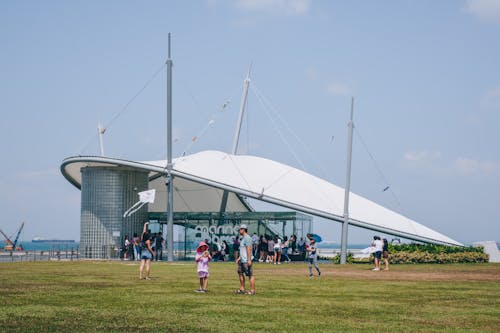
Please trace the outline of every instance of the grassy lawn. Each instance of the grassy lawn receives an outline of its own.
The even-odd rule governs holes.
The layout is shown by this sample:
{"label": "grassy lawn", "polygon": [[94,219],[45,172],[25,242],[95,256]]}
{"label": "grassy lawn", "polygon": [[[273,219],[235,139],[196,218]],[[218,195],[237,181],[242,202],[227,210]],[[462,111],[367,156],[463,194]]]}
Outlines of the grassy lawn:
{"label": "grassy lawn", "polygon": [[200,294],[192,292],[199,287],[194,263],[152,263],[152,281],[138,280],[138,265],[134,263],[78,261],[80,262],[0,263],[0,332],[139,332],[410,332],[500,332],[500,264],[438,265],[393,265],[390,272],[372,272],[368,265],[321,265],[323,273],[321,277],[308,278],[306,264],[285,264],[281,265],[255,264],[257,296],[233,295],[238,285],[235,265],[231,263],[212,263],[208,294]]}

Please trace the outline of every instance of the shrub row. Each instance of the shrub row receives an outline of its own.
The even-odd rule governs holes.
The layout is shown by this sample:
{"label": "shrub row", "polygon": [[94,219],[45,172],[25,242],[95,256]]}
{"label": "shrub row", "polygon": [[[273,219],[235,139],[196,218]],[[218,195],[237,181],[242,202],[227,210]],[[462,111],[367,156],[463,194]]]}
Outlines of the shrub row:
{"label": "shrub row", "polygon": [[[489,257],[484,252],[483,247],[463,247],[428,244],[413,244],[389,244],[390,262],[395,264],[428,263],[477,263],[488,262]],[[346,263],[369,263],[373,261],[373,257],[360,259],[355,259],[351,253],[348,253]],[[331,260],[335,263],[340,263],[340,255],[338,255]]]}
{"label": "shrub row", "polygon": [[[439,264],[460,263],[484,263],[488,262],[489,258],[488,254],[480,252],[468,252],[446,253],[437,253],[423,252],[417,251],[419,252],[400,252],[390,253],[389,258],[389,262],[392,264],[406,264],[429,263]],[[374,257],[359,259],[355,259],[351,253],[348,253],[346,260],[349,263],[371,263]],[[333,263],[340,264],[340,254],[331,259]]]}
{"label": "shrub row", "polygon": [[389,253],[404,252],[425,252],[434,254],[449,253],[483,253],[483,247],[471,247],[473,246],[466,247],[450,246],[430,244],[410,244],[396,244],[398,245],[389,244]]}
{"label": "shrub row", "polygon": [[442,264],[457,263],[483,263],[488,262],[489,258],[488,254],[484,253],[474,252],[441,253],[420,252],[396,252],[390,254],[389,262],[396,264],[428,263]]}

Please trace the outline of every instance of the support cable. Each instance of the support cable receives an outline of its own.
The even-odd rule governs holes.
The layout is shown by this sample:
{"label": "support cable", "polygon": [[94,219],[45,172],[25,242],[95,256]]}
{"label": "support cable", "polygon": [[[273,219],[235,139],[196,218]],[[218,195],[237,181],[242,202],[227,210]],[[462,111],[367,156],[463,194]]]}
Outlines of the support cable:
{"label": "support cable", "polygon": [[312,151],[296,133],[298,131],[294,131],[286,120],[278,111],[272,104],[259,90],[254,83],[251,88],[255,90],[261,97],[264,102],[268,105],[270,110],[274,113],[276,117],[284,126],[286,130],[288,130],[308,155],[310,159],[321,172],[325,175],[329,174],[323,164],[319,162],[315,156]]}
{"label": "support cable", "polygon": [[297,162],[305,172],[306,168],[304,164],[293,149],[291,145],[286,139],[282,132],[278,127],[276,122],[269,112],[268,108],[265,103],[265,102],[262,97],[259,93],[257,89],[251,88],[254,93],[265,112],[265,113],[269,119],[274,129],[278,134],[280,138],[285,145],[291,153]]}
{"label": "support cable", "polygon": [[[162,64],[162,65],[146,82],[138,91],[124,106],[120,111],[118,111],[104,127],[104,129],[109,129],[114,122],[123,114],[132,103],[149,85],[164,68],[167,64]],[[83,153],[92,142],[95,138],[95,135],[93,135],[89,137],[84,145],[82,145],[78,151],[80,154]]]}
{"label": "support cable", "polygon": [[394,199],[398,208],[399,213],[405,218],[406,218],[410,225],[413,229],[416,234],[416,229],[412,221],[408,218],[407,218],[402,206],[401,202],[396,194],[392,189],[390,185],[376,160],[374,156],[370,151],[366,143],[363,139],[357,127],[354,127],[354,130],[358,138],[362,144],[373,163],[379,175],[383,182],[385,187],[382,192],[389,191]]}

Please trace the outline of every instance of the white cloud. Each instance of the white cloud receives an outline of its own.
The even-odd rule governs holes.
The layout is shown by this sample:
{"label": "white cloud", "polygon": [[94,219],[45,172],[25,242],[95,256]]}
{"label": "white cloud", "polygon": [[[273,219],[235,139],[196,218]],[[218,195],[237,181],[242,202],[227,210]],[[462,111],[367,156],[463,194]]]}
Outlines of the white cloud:
{"label": "white cloud", "polygon": [[432,151],[425,150],[421,151],[409,151],[404,154],[404,158],[406,161],[415,162],[431,162],[437,160],[441,158],[441,153],[438,151]]}
{"label": "white cloud", "polygon": [[443,161],[441,152],[437,151],[421,150],[423,151],[409,151],[404,154],[404,159],[414,167],[420,168],[429,171],[436,171],[445,174],[450,174],[456,176],[496,176],[500,175],[500,164],[494,162],[462,157],[458,157],[453,160],[447,159]]}
{"label": "white cloud", "polygon": [[277,14],[292,15],[302,15],[307,14],[312,4],[312,0],[237,0],[237,6],[241,9],[246,11],[259,12],[265,12]]}
{"label": "white cloud", "polygon": [[482,161],[474,159],[469,158],[459,157],[453,161],[452,168],[460,174],[465,175],[479,174],[488,175],[493,175],[500,174],[500,165],[493,162],[487,161]]}
{"label": "white cloud", "polygon": [[352,89],[347,85],[343,83],[337,82],[334,82],[327,84],[327,88],[326,88],[328,92],[334,95],[347,96],[352,96]]}
{"label": "white cloud", "polygon": [[487,108],[489,108],[500,109],[500,85],[499,85],[488,91],[483,97],[481,101],[481,105]]}
{"label": "white cloud", "polygon": [[465,6],[465,10],[482,20],[489,21],[500,22],[500,0],[467,0]]}

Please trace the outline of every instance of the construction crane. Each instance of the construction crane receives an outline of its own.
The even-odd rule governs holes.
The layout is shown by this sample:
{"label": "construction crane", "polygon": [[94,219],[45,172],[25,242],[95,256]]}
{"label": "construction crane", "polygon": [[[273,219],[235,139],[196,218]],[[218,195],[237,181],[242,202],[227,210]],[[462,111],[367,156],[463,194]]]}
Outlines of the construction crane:
{"label": "construction crane", "polygon": [[0,232],[5,238],[7,245],[5,245],[4,250],[9,251],[23,251],[22,245],[16,246],[20,235],[24,226],[24,222],[23,221],[18,231],[15,239],[13,243],[8,236],[0,229]]}

